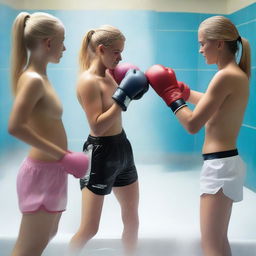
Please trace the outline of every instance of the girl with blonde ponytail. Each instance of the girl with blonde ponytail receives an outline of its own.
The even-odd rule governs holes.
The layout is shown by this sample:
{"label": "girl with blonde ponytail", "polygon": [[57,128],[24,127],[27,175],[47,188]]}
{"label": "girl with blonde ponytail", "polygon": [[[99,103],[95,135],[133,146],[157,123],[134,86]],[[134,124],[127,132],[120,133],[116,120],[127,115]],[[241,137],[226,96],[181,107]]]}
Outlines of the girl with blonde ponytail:
{"label": "girl with blonde ponytail", "polygon": [[[79,57],[80,69],[80,73],[77,85],[77,95],[79,102],[85,113],[90,127],[90,133],[84,144],[83,149],[85,151],[92,147],[91,168],[90,173],[80,180],[80,187],[82,191],[82,213],[80,226],[78,230],[71,240],[69,248],[71,255],[78,254],[89,240],[97,233],[100,221],[102,208],[105,197],[113,191],[121,207],[123,226],[123,232],[122,237],[124,252],[119,255],[134,255],[137,243],[139,222],[138,217],[138,211],[139,193],[137,172],[130,143],[123,129],[121,113],[125,104],[119,105],[122,100],[129,102],[129,97],[123,97],[120,101],[116,100],[123,92],[124,94],[124,89],[118,93],[120,86],[124,86],[125,81],[130,81],[125,90],[130,86],[129,90],[136,90],[141,87],[143,94],[148,88],[148,84],[143,72],[136,70],[132,70],[127,74],[118,87],[109,70],[113,70],[117,71],[116,67],[122,58],[121,54],[124,48],[125,37],[116,27],[105,25],[99,28],[88,31],[83,39]],[[145,77],[145,86],[136,79]]]}
{"label": "girl with blonde ponytail", "polygon": [[56,234],[60,217],[66,207],[67,197],[67,172],[78,178],[85,176],[88,165],[88,157],[82,153],[75,153],[67,150],[67,140],[65,130],[62,121],[62,106],[47,76],[47,63],[58,63],[65,48],[64,43],[64,27],[60,20],[50,14],[37,12],[32,14],[21,12],[16,18],[13,24],[12,57],[11,73],[14,101],[9,121],[9,133],[31,146],[27,156],[22,163],[17,178],[17,190],[19,205],[22,214],[22,218],[18,237],[11,256],[40,256],[51,238]]}
{"label": "girl with blonde ponytail", "polygon": [[[198,31],[198,40],[200,44],[200,48],[199,52],[203,55],[207,64],[213,64],[217,65],[218,70],[210,82],[205,93],[201,93],[190,89],[186,84],[178,84],[171,87],[175,94],[170,93],[170,98],[174,98],[179,100],[173,101],[179,108],[174,105],[176,111],[175,114],[180,122],[188,132],[193,134],[198,132],[205,125],[205,138],[202,150],[204,162],[201,173],[200,180],[200,210],[201,242],[204,256],[231,256],[231,250],[227,235],[233,202],[237,202],[243,200],[243,187],[245,175],[245,165],[238,152],[237,147],[237,140],[242,123],[248,100],[249,94],[250,64],[250,49],[248,41],[240,36],[238,31],[234,24],[228,19],[222,16],[213,16],[203,21],[200,25]],[[193,111],[185,104],[185,99],[196,106]],[[237,53],[240,47],[242,52],[240,59],[237,64]],[[170,88],[165,87],[160,89],[170,92]],[[157,85],[154,84],[154,88],[158,89]]]}
{"label": "girl with blonde ponytail", "polygon": [[[206,92],[198,103],[195,111],[202,111],[197,115],[202,116],[207,112],[208,119],[206,123],[206,136],[203,148],[203,157],[205,161],[202,169],[200,182],[201,192],[201,204],[200,208],[201,222],[201,242],[204,255],[216,255],[231,256],[232,254],[227,235],[233,202],[237,202],[243,200],[243,188],[245,176],[245,165],[238,152],[237,147],[237,140],[248,101],[249,93],[249,83],[251,71],[251,59],[249,42],[244,38],[240,36],[236,27],[228,18],[221,16],[213,16],[202,22],[199,27],[198,37],[201,45],[200,52],[205,58],[208,64],[216,64],[219,69],[210,83]],[[239,47],[241,52],[240,60],[237,62]]]}

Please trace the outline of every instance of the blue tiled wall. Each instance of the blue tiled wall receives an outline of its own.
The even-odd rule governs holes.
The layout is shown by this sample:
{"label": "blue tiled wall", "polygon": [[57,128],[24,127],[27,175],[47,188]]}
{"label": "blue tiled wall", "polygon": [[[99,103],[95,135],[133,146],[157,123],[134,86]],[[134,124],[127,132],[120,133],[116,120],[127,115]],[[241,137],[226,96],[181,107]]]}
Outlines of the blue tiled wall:
{"label": "blue tiled wall", "polygon": [[12,148],[17,144],[21,144],[16,140],[7,134],[7,124],[10,111],[12,103],[12,99],[10,85],[9,67],[10,49],[10,41],[11,37],[10,33],[13,20],[17,14],[16,11],[6,6],[0,5],[0,18],[1,16],[0,23],[0,63],[0,153],[7,149]]}
{"label": "blue tiled wall", "polygon": [[[88,136],[89,129],[83,112],[76,99],[75,86],[77,75],[77,58],[82,38],[86,31],[106,23],[119,27],[126,37],[126,45],[123,54],[123,60],[137,65],[144,71],[153,64],[159,63],[175,69],[178,79],[187,83],[195,90],[204,91],[213,75],[216,71],[216,67],[206,65],[203,58],[198,54],[197,29],[201,21],[214,14],[156,12],[152,11],[68,11],[46,10],[61,19],[66,27],[66,38],[65,43],[67,49],[60,64],[56,65],[50,64],[48,74],[62,101],[64,109],[63,121],[67,131],[70,150],[80,150],[84,139]],[[125,129],[132,143],[136,158],[147,156],[151,159],[155,156],[166,155],[197,154],[199,157],[204,136],[204,129],[196,135],[190,135],[183,129],[169,109],[151,88],[142,100],[131,102],[127,112],[123,113],[123,120]],[[256,120],[254,112],[256,108],[255,68],[256,64],[256,52],[254,40],[256,29],[256,3],[227,16],[238,26],[241,35],[249,39],[252,47],[252,66],[251,95],[244,122],[239,139],[239,150],[248,165],[247,185],[252,189],[256,189],[256,162],[253,157],[255,148],[253,142],[256,135]],[[1,54],[0,63],[0,93],[1,115],[0,151],[6,150],[7,145],[13,147],[22,144],[7,134],[6,128],[11,105],[11,99],[9,85],[9,71],[10,37],[11,24],[18,11],[0,4],[0,34],[1,38],[0,43]]]}

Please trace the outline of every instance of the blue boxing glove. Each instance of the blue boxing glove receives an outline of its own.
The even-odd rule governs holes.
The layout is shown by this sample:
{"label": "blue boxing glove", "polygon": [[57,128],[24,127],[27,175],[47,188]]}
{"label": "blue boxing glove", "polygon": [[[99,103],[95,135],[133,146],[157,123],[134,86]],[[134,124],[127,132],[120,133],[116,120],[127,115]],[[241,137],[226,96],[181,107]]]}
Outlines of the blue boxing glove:
{"label": "blue boxing glove", "polygon": [[149,84],[148,86],[148,81],[145,75],[142,71],[134,69],[132,69],[128,71],[115,92],[112,97],[122,109],[124,111],[126,111],[128,106],[130,102],[143,92],[143,93],[148,90]]}
{"label": "blue boxing glove", "polygon": [[[119,85],[125,76],[127,72],[131,69],[140,70],[138,67],[130,63],[119,63],[115,68],[110,70],[110,73],[113,77],[117,83]],[[150,86],[148,86],[143,89],[145,90],[143,90],[134,97],[133,100],[138,100],[148,91],[149,87]]]}

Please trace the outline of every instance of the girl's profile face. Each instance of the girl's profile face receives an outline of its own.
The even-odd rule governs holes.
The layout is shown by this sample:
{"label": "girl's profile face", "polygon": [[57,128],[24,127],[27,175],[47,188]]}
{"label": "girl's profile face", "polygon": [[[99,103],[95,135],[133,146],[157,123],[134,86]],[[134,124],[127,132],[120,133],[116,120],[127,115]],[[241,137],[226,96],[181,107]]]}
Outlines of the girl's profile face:
{"label": "girl's profile face", "polygon": [[205,58],[205,60],[207,64],[216,64],[218,56],[218,44],[219,44],[218,40],[209,40],[205,38],[205,35],[203,30],[199,30],[198,35],[198,41],[200,45],[199,53],[200,52]]}
{"label": "girl's profile face", "polygon": [[105,67],[111,69],[115,68],[117,65],[122,59],[122,58],[121,54],[124,48],[124,41],[122,40],[115,40],[112,45],[111,45],[107,47],[103,46],[102,49],[102,53],[101,58],[102,56],[102,61]]}
{"label": "girl's profile face", "polygon": [[63,50],[64,52],[66,49],[64,45],[65,33],[63,26],[62,28],[61,26],[59,30],[56,34],[56,36],[52,37],[50,40],[50,52],[49,50],[50,58],[50,62],[55,63],[59,63],[60,60],[63,54]]}

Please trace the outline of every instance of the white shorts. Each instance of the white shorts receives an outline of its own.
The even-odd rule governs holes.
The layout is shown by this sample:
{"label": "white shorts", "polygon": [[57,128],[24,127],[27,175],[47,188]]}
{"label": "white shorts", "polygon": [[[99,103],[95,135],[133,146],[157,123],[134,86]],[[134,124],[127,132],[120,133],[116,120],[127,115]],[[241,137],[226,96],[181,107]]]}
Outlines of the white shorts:
{"label": "white shorts", "polygon": [[202,169],[200,177],[200,188],[201,194],[199,195],[206,194],[216,194],[221,188],[224,194],[228,197],[235,202],[240,202],[243,198],[243,188],[245,177],[246,167],[243,161],[238,154],[234,156],[205,160]]}

